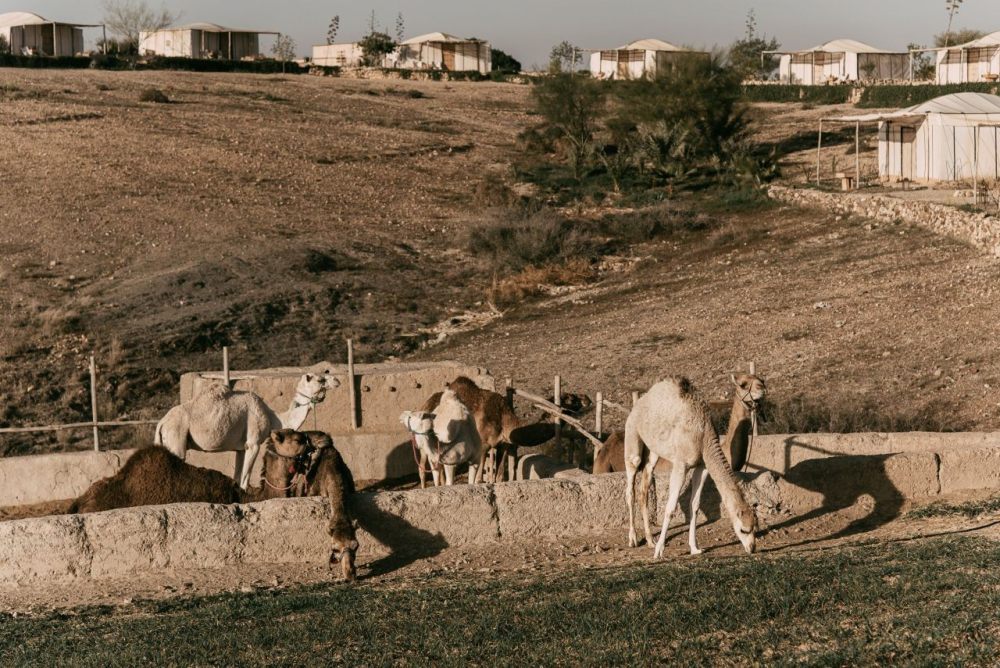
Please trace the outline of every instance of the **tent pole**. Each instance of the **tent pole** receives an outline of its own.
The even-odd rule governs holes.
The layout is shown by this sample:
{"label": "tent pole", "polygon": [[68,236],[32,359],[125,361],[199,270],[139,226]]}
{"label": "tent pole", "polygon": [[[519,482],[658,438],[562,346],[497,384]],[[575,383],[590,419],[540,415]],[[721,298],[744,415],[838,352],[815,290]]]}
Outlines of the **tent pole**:
{"label": "tent pole", "polygon": [[979,205],[978,180],[979,152],[978,150],[979,144],[979,132],[980,126],[976,125],[974,129],[974,169],[973,173],[974,189],[974,205]]}
{"label": "tent pole", "polygon": [[107,40],[106,25],[102,25],[103,41],[102,40],[103,48],[103,53],[106,55],[108,52],[108,45]]}
{"label": "tent pole", "polygon": [[820,162],[821,158],[822,138],[822,132],[823,122],[820,118],[819,123],[817,149],[816,183],[818,187],[820,184]]}
{"label": "tent pole", "polygon": [[856,158],[856,166],[855,187],[856,191],[860,189],[860,121],[856,121],[856,136],[855,140]]}

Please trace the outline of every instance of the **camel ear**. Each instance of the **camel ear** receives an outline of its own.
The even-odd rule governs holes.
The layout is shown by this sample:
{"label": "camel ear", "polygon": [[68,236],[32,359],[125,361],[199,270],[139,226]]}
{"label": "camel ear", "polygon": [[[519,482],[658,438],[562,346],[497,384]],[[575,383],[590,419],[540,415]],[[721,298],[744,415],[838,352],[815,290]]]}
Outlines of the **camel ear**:
{"label": "camel ear", "polygon": [[284,440],[284,434],[279,430],[275,430],[271,432],[271,438],[273,442],[278,443],[282,443]]}
{"label": "camel ear", "polygon": [[733,385],[738,386],[738,384],[737,382],[734,374],[730,374],[730,379]]}
{"label": "camel ear", "polygon": [[306,374],[305,377],[305,378],[307,382],[311,382],[313,378],[314,377],[310,374]]}

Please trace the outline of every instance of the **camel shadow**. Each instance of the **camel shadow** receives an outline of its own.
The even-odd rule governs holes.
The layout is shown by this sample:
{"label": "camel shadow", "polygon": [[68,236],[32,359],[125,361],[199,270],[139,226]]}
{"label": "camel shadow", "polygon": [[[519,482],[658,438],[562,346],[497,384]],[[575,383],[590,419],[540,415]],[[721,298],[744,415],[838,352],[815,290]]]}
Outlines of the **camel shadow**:
{"label": "camel shadow", "polygon": [[[867,455],[845,455],[820,449],[795,440],[792,436],[786,440],[786,472],[783,477],[788,483],[823,496],[819,506],[803,514],[769,527],[766,532],[787,528],[852,507],[865,495],[875,502],[869,513],[827,536],[808,540],[782,547],[791,547],[850,536],[875,529],[899,517],[905,498],[892,482],[886,470],[886,462],[893,454]],[[792,447],[800,447],[831,456],[806,460],[787,468]]]}
{"label": "camel shadow", "polygon": [[357,494],[352,505],[353,515],[358,522],[358,526],[378,542],[389,549],[389,553],[363,565],[368,569],[367,576],[378,576],[387,574],[421,560],[436,556],[449,546],[443,536],[418,528],[399,516],[383,510],[376,505],[373,494]]}

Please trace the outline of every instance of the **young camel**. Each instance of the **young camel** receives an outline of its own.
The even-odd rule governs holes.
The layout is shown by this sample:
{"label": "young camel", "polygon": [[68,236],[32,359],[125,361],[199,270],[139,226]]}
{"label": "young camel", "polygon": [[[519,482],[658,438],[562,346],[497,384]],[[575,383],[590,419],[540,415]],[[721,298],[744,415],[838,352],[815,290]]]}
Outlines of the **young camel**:
{"label": "young camel", "polygon": [[285,427],[296,429],[302,425],[315,405],[324,399],[328,388],[340,386],[338,380],[328,376],[310,373],[302,376],[288,410],[280,414],[276,413],[258,396],[251,392],[235,391],[220,383],[209,384],[198,396],[169,410],[156,426],[154,442],[184,460],[189,447],[209,452],[236,451],[235,477],[244,491],[248,488],[250,475],[261,444],[266,441],[271,431]]}
{"label": "young camel", "polygon": [[[764,379],[754,375],[740,373],[729,377],[736,389],[733,399],[727,432],[722,443],[723,450],[728,445],[730,453],[730,463],[733,470],[738,471],[744,467],[749,448],[753,421],[757,419],[764,419],[766,388]],[[595,474],[625,471],[624,443],[624,431],[618,431],[611,434],[600,449],[595,454],[593,472]],[[656,465],[656,472],[670,472],[670,462],[661,458]]]}
{"label": "young camel", "polygon": [[472,481],[478,478],[478,468],[481,464],[482,443],[476,422],[469,410],[459,399],[455,391],[449,389],[442,393],[434,414],[433,425],[433,435],[437,443],[436,449],[432,452],[431,463],[437,467],[443,467],[445,475],[445,484],[449,486],[454,485],[454,475],[458,466],[464,463],[469,463],[468,479]]}
{"label": "young camel", "polygon": [[[690,381],[685,378],[671,378],[655,384],[634,406],[626,422],[625,435],[626,500],[629,516],[628,544],[631,548],[638,544],[635,528],[634,509],[634,487],[636,472],[642,472],[644,496],[641,506],[647,543],[652,543],[646,495],[657,461],[661,458],[669,460],[672,466],[667,503],[661,532],[654,550],[654,559],[663,555],[670,520],[676,508],[679,494],[689,469],[693,469],[689,537],[690,554],[700,554],[695,535],[701,493],[707,476],[712,476],[737,536],[746,551],[751,554],[755,549],[756,515],[744,498],[737,481],[719,443],[718,435],[709,417],[705,402],[695,396]],[[644,447],[649,449],[649,459],[643,464]]]}
{"label": "young camel", "polygon": [[443,468],[437,456],[439,444],[433,432],[434,412],[443,393],[439,392],[434,394],[427,400],[419,411],[404,411],[399,418],[402,423],[411,434],[416,452],[420,489],[426,488],[426,472],[431,472],[434,486],[440,486],[443,482],[442,478]]}

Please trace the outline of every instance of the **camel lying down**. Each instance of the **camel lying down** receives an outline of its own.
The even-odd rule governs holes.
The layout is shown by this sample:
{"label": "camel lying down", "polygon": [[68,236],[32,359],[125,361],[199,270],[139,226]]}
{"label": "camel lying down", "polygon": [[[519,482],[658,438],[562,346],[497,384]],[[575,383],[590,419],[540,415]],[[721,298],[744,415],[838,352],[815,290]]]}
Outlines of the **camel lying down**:
{"label": "camel lying down", "polygon": [[329,530],[332,544],[329,564],[340,564],[343,577],[348,580],[355,579],[355,557],[358,546],[349,508],[354,488],[353,477],[327,435],[321,432],[302,433],[284,429],[273,433],[266,443],[263,487],[244,492],[235,481],[219,472],[190,465],[161,447],[146,448],[134,453],[115,475],[95,482],[70,506],[69,513],[90,513],[120,508],[190,502],[226,504],[246,503],[288,496],[326,496],[332,509]]}

